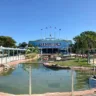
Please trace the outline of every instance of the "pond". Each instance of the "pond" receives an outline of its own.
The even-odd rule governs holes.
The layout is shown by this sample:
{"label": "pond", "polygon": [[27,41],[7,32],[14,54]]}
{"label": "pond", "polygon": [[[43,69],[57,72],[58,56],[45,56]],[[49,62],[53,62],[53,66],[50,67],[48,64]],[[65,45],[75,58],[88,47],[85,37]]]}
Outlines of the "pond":
{"label": "pond", "polygon": [[[0,92],[5,92],[15,94],[28,94],[29,92],[29,66],[31,66],[32,70],[32,94],[36,94],[50,92],[66,92],[71,91],[71,70],[55,70],[49,69],[43,66],[43,64],[39,64],[39,63],[36,64],[32,63],[34,64],[29,65],[31,64],[18,64],[14,69],[10,69],[8,72],[4,72],[4,73],[0,75]],[[91,80],[89,83],[89,80],[90,76],[94,73],[87,72],[89,73],[85,72],[75,71],[73,72],[74,78],[74,90],[83,90],[90,89],[92,86],[91,82],[92,84]]]}

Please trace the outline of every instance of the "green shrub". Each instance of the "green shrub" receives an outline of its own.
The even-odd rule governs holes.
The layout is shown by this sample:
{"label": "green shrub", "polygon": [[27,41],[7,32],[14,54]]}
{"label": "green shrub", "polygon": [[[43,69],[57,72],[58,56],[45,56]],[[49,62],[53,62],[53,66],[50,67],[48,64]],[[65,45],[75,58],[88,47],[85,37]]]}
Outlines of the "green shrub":
{"label": "green shrub", "polygon": [[31,54],[26,54],[25,57],[27,59],[32,59],[33,58],[38,54],[34,53],[29,53]]}

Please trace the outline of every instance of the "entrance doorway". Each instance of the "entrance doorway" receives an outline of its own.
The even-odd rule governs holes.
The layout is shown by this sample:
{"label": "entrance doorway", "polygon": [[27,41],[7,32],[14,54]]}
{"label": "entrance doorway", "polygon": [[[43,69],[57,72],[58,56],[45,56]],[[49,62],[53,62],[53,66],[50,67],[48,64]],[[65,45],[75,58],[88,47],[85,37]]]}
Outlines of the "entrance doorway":
{"label": "entrance doorway", "polygon": [[57,48],[44,48],[43,50],[42,48],[42,53],[46,53],[45,54],[47,53],[50,54],[54,54],[59,53],[59,49]]}

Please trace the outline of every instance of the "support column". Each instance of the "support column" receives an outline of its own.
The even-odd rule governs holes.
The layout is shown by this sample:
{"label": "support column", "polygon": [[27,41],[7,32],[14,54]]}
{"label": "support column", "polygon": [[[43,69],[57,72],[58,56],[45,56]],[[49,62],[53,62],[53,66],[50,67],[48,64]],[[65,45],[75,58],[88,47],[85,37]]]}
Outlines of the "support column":
{"label": "support column", "polygon": [[8,57],[10,63],[10,50],[8,50]]}
{"label": "support column", "polygon": [[[3,55],[1,51],[1,53],[1,65],[2,63],[2,57]],[[3,51],[3,50],[2,49],[2,51]]]}
{"label": "support column", "polygon": [[7,56],[8,54],[8,50],[6,50],[6,65],[8,62],[7,58],[8,59],[7,57],[9,56]]}
{"label": "support column", "polygon": [[72,96],[74,96],[74,77],[73,72],[73,68],[71,68],[71,83],[72,87],[71,85],[72,90],[71,88],[72,94]]}
{"label": "support column", "polygon": [[17,49],[17,60],[19,60],[19,56],[18,51]]}
{"label": "support column", "polygon": [[13,52],[13,60],[11,61],[14,61],[14,49]]}
{"label": "support column", "polygon": [[20,61],[21,59],[21,49],[20,51]]}
{"label": "support column", "polygon": [[32,92],[32,79],[31,76],[32,78],[31,74],[32,76],[31,71],[32,73],[31,69],[31,65],[30,64],[29,71],[29,95],[31,96]]}
{"label": "support column", "polygon": [[25,56],[24,59],[26,59],[26,50],[24,56]]}
{"label": "support column", "polygon": [[3,64],[4,54],[4,50],[2,48],[2,53],[1,60],[1,64]]}
{"label": "support column", "polygon": [[19,61],[20,59],[20,50],[17,51],[19,51],[18,53]]}

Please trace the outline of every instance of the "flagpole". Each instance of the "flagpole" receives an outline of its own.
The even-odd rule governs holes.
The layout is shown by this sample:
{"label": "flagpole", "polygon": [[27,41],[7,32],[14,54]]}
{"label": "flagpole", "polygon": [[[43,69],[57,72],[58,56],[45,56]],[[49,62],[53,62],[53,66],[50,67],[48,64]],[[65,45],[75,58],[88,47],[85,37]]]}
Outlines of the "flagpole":
{"label": "flagpole", "polygon": [[42,30],[44,29],[41,29],[41,40],[43,37]]}
{"label": "flagpole", "polygon": [[[50,31],[50,39],[51,37],[51,29]],[[50,26],[50,28],[51,28],[51,27]]]}
{"label": "flagpole", "polygon": [[[47,38],[46,34],[47,32],[45,32],[45,37]],[[46,26],[46,31],[47,31],[48,28]]]}
{"label": "flagpole", "polygon": [[[54,40],[56,38],[56,34],[55,33],[57,32],[54,32]],[[56,27],[55,28],[56,30]]]}
{"label": "flagpole", "polygon": [[59,38],[60,40],[60,35],[61,29],[59,29]]}
{"label": "flagpole", "polygon": [[45,40],[46,38],[46,30],[45,32]]}

